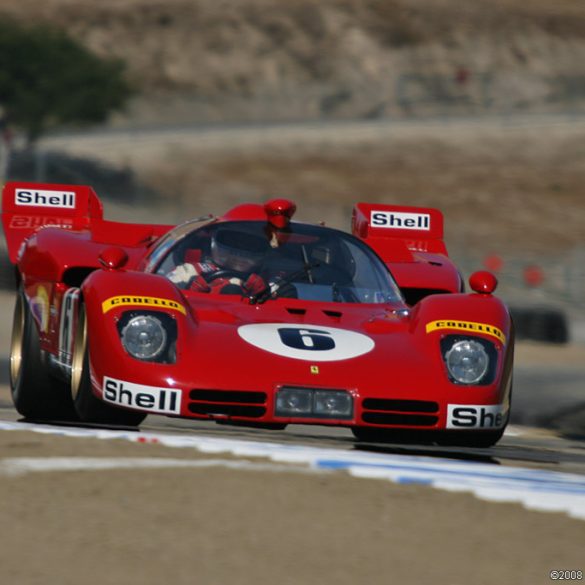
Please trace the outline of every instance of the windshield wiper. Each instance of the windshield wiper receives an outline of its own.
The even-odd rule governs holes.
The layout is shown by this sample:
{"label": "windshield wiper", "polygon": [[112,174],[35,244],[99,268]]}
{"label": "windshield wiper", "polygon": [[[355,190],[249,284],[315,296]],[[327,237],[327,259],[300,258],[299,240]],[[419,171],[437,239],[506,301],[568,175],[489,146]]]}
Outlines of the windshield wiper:
{"label": "windshield wiper", "polygon": [[305,245],[303,244],[301,247],[304,265],[309,282],[309,283],[314,284],[314,278],[311,269],[312,268],[310,264]]}
{"label": "windshield wiper", "polygon": [[292,283],[296,279],[301,276],[305,275],[309,276],[312,282],[312,275],[311,270],[316,267],[320,266],[320,262],[307,263],[303,267],[303,268],[290,274],[267,286],[258,292],[248,296],[250,304],[262,304],[271,298],[275,298],[278,296],[277,292],[287,285]]}

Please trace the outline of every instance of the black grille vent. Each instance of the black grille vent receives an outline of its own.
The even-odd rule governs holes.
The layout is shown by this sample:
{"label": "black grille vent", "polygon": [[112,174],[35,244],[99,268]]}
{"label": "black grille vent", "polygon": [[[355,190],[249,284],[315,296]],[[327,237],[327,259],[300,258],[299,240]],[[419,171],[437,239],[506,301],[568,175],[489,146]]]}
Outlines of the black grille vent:
{"label": "black grille vent", "polygon": [[189,395],[190,401],[188,408],[194,414],[211,416],[215,415],[251,418],[259,418],[265,415],[266,411],[266,394],[262,392],[240,391],[212,390],[206,389],[204,390],[196,389],[191,391]]}
{"label": "black grille vent", "polygon": [[438,403],[430,401],[409,400],[387,399],[374,399],[370,398],[363,401],[363,406],[364,410],[370,410],[396,412],[425,413],[437,413],[439,409]]}
{"label": "black grille vent", "polygon": [[430,427],[436,425],[438,421],[438,416],[407,414],[403,414],[376,412],[366,412],[362,414],[362,420],[367,423],[382,425],[405,426]]}
{"label": "black grille vent", "polygon": [[378,399],[370,398],[364,400],[362,405],[363,409],[362,420],[367,423],[380,425],[403,426],[430,427],[438,423],[438,415],[439,407],[438,403],[429,401],[391,399]]}

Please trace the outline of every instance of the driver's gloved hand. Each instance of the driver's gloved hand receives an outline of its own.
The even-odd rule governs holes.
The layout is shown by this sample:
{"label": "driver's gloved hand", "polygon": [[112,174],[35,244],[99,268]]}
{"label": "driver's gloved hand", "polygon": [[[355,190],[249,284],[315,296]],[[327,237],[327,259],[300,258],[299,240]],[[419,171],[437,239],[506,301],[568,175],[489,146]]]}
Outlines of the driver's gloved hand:
{"label": "driver's gloved hand", "polygon": [[166,275],[168,279],[175,284],[180,285],[188,285],[198,274],[193,264],[189,263],[185,263],[178,266]]}
{"label": "driver's gloved hand", "polygon": [[289,298],[297,298],[297,292],[295,287],[284,279],[280,277],[274,277],[269,282],[270,292],[276,296],[280,297]]}
{"label": "driver's gloved hand", "polygon": [[262,277],[255,273],[252,273],[246,280],[243,285],[248,294],[254,294],[265,289],[266,283]]}

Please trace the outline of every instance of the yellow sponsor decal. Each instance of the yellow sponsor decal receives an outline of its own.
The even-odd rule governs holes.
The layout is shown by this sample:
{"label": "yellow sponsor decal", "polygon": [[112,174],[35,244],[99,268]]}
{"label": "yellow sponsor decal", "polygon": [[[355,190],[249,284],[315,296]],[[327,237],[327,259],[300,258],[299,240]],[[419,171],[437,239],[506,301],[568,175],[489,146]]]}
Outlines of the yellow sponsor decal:
{"label": "yellow sponsor decal", "polygon": [[437,320],[426,324],[426,332],[429,333],[433,331],[445,329],[450,329],[475,333],[480,333],[491,336],[496,338],[504,344],[506,343],[506,337],[500,329],[492,325],[482,323],[453,320]]}
{"label": "yellow sponsor decal", "polygon": [[115,308],[126,305],[145,307],[150,307],[175,310],[180,312],[186,316],[186,310],[184,306],[177,302],[172,300],[153,297],[125,295],[111,297],[102,303],[103,314]]}
{"label": "yellow sponsor decal", "polygon": [[320,372],[319,367],[315,365],[311,365],[310,370],[311,374],[319,374]]}

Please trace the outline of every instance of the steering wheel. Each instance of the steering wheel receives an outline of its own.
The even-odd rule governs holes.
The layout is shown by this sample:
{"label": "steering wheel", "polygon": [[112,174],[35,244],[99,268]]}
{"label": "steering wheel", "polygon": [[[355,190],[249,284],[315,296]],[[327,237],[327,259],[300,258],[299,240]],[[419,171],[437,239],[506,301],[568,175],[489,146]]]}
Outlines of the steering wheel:
{"label": "steering wheel", "polygon": [[342,268],[335,266],[323,265],[315,268],[315,279],[317,283],[322,282],[331,283],[335,283],[342,286],[352,282],[352,277],[347,271]]}
{"label": "steering wheel", "polygon": [[239,279],[243,281],[242,274],[236,271],[227,269],[221,269],[214,272],[202,275],[203,277],[208,283],[220,278],[230,278],[234,277]]}

